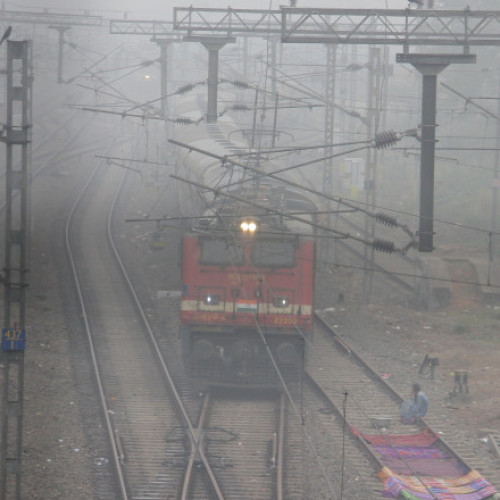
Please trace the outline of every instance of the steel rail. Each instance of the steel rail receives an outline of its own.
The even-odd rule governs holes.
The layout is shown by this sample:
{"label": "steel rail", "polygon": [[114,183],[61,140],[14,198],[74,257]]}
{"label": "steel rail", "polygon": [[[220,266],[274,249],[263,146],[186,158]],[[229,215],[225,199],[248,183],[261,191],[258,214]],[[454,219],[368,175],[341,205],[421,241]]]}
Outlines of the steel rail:
{"label": "steel rail", "polygon": [[[187,434],[193,448],[201,450],[200,437],[196,438],[196,432],[179,393],[161,350],[156,337],[152,329],[136,292],[113,240],[111,230],[111,213],[108,222],[108,232],[110,244],[113,249],[124,279],[134,300],[138,312],[147,331],[150,342],[157,356],[157,360],[161,367],[162,373],[168,384],[168,388],[172,395],[177,408],[188,431]],[[217,492],[219,500],[224,500],[220,488],[210,466],[208,459],[200,452],[201,461],[207,472],[213,489]]]}
{"label": "steel rail", "polygon": [[[315,321],[318,321],[325,330],[330,334],[332,339],[339,348],[345,352],[361,366],[367,373],[373,381],[384,387],[385,390],[400,403],[405,399],[393,388],[391,384],[381,377],[375,369],[359,354],[342,339],[336,333],[332,327],[315,312]],[[473,467],[469,465],[465,459],[441,436],[439,432],[433,430],[423,417],[421,417],[419,427],[428,429],[436,436],[438,441],[456,458],[466,467],[470,470],[473,470]],[[373,457],[380,466],[382,464],[373,453],[363,438],[359,440],[367,449],[372,459]],[[335,410],[343,420],[342,412],[339,407],[327,396]],[[315,378],[308,373],[308,377],[312,380]],[[322,386],[314,380],[315,385]]]}
{"label": "steel rail", "polygon": [[[305,374],[307,383],[308,383],[326,399],[335,412],[337,418],[338,417],[342,423],[349,425],[348,420],[344,418],[344,414],[342,409],[326,392],[316,380],[314,377],[312,377],[306,370]],[[357,436],[359,442],[362,446],[363,449],[367,454],[370,460],[374,462],[377,467],[383,468],[384,465],[382,463],[375,453],[369,446],[365,439],[361,436]]]}
{"label": "steel rail", "polygon": [[280,403],[277,444],[276,484],[276,500],[283,500],[283,474],[284,470],[283,466],[284,458],[284,449],[285,427],[285,417],[286,403],[285,394],[281,392]]}
{"label": "steel rail", "polygon": [[[180,500],[189,500],[189,490],[195,462],[196,459],[197,449],[192,441],[191,446],[191,454],[188,461],[184,475],[184,479],[182,491]],[[198,423],[198,427],[195,431],[195,438],[197,442],[198,442],[207,413],[210,399],[209,392],[205,396],[203,404]]]}
{"label": "steel rail", "polygon": [[[194,464],[198,460],[202,459],[208,465],[208,460],[204,454],[202,446],[204,441],[204,427],[208,412],[208,410],[211,400],[211,396],[209,392],[206,392],[198,424],[198,426],[194,432],[194,440],[191,444],[191,452],[185,472],[181,498],[181,500],[189,500],[190,485],[192,480]],[[206,470],[209,476],[216,495],[219,500],[224,500],[224,497],[217,483],[215,476],[211,467],[209,466]]]}
{"label": "steel rail", "polygon": [[[120,444],[117,439],[107,403],[104,387],[98,364],[97,355],[92,338],[92,332],[74,259],[71,250],[69,238],[69,229],[73,215],[80,203],[82,198],[94,179],[100,166],[104,164],[104,160],[101,160],[82,190],[69,215],[66,231],[67,248],[82,310],[82,315],[90,346],[92,362],[96,376],[99,394],[110,442],[121,495],[124,500],[129,499],[126,484],[125,475],[121,458],[123,454],[120,448]],[[107,225],[107,231],[108,241],[123,278],[135,305],[136,311],[140,318],[161,369],[161,373],[166,380],[168,389],[173,398],[174,402],[184,426],[187,430],[187,435],[193,448],[197,449],[201,447],[199,437],[195,438],[193,425],[168,369],[160,348],[135,290],[113,240],[112,233],[112,221],[113,213],[126,173],[125,171],[121,182],[116,191],[108,214]],[[214,491],[221,491],[211,470],[210,465],[204,455],[200,454],[202,462],[209,475]],[[223,500],[223,496],[219,495],[219,499]]]}
{"label": "steel rail", "polygon": [[75,260],[71,247],[70,236],[70,230],[76,210],[80,205],[87,190],[96,176],[101,165],[105,162],[101,160],[96,167],[82,189],[70,211],[66,222],[65,231],[65,239],[66,249],[81,309],[81,313],[89,346],[94,372],[96,375],[96,381],[100,402],[103,409],[103,417],[105,421],[108,436],[111,446],[111,450],[121,496],[122,500],[127,500],[129,498],[120,459],[119,447],[111,420],[103,385],[97,360],[97,356],[92,337],[90,323],[86,307],[82,288],[79,278]]}
{"label": "steel rail", "polygon": [[[110,226],[111,217],[108,220],[108,232],[110,244],[114,251],[117,262],[122,272],[123,277],[133,298],[136,305],[137,311],[141,318],[144,326],[147,331],[149,340],[157,356],[157,360],[161,367],[162,373],[167,382],[167,386],[173,397],[177,408],[187,429],[187,434],[193,448],[201,450],[200,439],[196,437],[196,432],[169,369],[168,368],[164,357],[155,335],[152,329],[133,285],[127,272],[124,264],[119,254],[111,235],[111,224]],[[201,460],[208,474],[213,489],[217,492],[221,491],[207,458],[200,452]],[[223,500],[223,496],[219,496],[219,500]]]}

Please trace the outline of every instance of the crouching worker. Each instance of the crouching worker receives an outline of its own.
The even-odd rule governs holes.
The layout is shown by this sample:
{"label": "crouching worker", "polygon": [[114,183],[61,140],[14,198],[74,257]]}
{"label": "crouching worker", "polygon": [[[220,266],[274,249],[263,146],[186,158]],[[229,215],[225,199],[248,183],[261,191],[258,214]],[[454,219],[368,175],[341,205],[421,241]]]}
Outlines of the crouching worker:
{"label": "crouching worker", "polygon": [[421,391],[421,386],[417,383],[412,384],[412,398],[404,401],[401,405],[400,413],[401,415],[401,422],[405,424],[416,424],[427,412],[429,405],[428,399],[424,392]]}

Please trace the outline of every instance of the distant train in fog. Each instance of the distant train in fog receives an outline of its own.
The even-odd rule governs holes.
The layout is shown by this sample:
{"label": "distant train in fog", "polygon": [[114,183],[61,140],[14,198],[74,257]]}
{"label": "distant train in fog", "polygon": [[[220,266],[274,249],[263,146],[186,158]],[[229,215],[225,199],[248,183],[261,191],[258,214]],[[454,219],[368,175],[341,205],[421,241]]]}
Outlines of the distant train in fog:
{"label": "distant train in fog", "polygon": [[[184,362],[190,374],[197,380],[207,384],[266,385],[279,382],[278,373],[290,379],[296,378],[303,368],[307,339],[311,337],[313,325],[315,256],[314,220],[316,208],[313,202],[297,189],[255,173],[254,167],[264,172],[277,169],[277,165],[258,164],[236,124],[226,117],[213,124],[199,122],[205,105],[202,93],[180,98],[176,111],[186,125],[176,128],[175,140],[186,146],[177,148],[177,166],[178,176],[191,182],[179,182],[179,192],[184,193],[182,205],[190,208],[190,226],[182,240],[182,273],[181,332]],[[232,158],[253,167],[250,171],[219,159]],[[210,152],[213,156],[203,154],[201,150]]]}

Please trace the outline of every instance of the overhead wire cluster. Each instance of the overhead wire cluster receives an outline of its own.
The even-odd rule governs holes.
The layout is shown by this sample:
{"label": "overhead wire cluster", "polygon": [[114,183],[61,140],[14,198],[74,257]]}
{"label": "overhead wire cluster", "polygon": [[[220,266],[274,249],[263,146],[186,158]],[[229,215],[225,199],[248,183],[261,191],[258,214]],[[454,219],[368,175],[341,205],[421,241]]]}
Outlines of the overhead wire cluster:
{"label": "overhead wire cluster", "polygon": [[[314,160],[299,165],[295,165],[271,172],[264,173],[259,169],[224,156],[217,155],[205,150],[193,147],[178,141],[170,140],[173,144],[220,160],[222,166],[230,164],[253,172],[256,176],[227,185],[226,188],[245,183],[252,182],[261,177],[274,179],[278,181],[322,198],[336,202],[351,209],[361,212],[388,227],[394,227],[401,228],[410,237],[410,241],[400,249],[393,243],[377,239],[369,240],[353,234],[335,230],[329,227],[311,223],[301,218],[301,222],[312,224],[317,228],[345,239],[354,239],[384,253],[391,253],[395,252],[406,253],[409,249],[416,245],[415,236],[409,229],[407,225],[399,223],[396,218],[377,212],[375,213],[353,202],[321,192],[303,185],[298,184],[277,175],[279,173],[317,162],[323,159]],[[378,135],[374,141],[361,141],[364,145],[361,149],[369,147],[382,148],[401,140],[405,133],[386,132]],[[218,195],[233,196],[219,189],[215,190],[210,186],[193,183],[200,188]],[[289,214],[279,213],[282,217],[295,218]],[[178,180],[190,183],[192,182],[179,177]],[[341,152],[339,156],[347,153]]]}
{"label": "overhead wire cluster", "polygon": [[[348,233],[336,232],[336,237],[343,237],[356,239],[380,252],[391,254],[397,251],[404,253],[414,245],[414,235],[407,226],[399,223],[396,217],[380,212],[374,212],[357,206],[353,207],[343,199],[335,197],[329,198],[322,193],[317,192],[318,196],[323,196],[346,206],[350,206],[354,210],[362,212],[371,217],[377,222],[389,228],[402,228],[410,237],[410,243],[405,247],[398,249],[394,243],[386,240],[378,239],[371,241],[358,238]],[[363,142],[366,148],[371,147],[378,149],[390,148],[406,136],[418,137],[416,129],[400,133],[392,131],[386,131],[378,133],[373,140]],[[172,176],[178,180],[188,183],[206,191],[210,191],[218,196],[230,196],[227,192],[221,189],[215,189],[207,185],[193,183],[180,177]],[[246,169],[253,170],[247,165],[239,165],[230,158],[226,156],[219,158],[222,166],[241,166]],[[203,118],[196,121],[189,118],[180,117],[175,120],[178,125],[195,125],[202,122]],[[257,328],[279,375],[279,370],[267,345],[265,337],[257,322]],[[193,90],[195,85],[185,85],[175,92],[180,96]],[[276,176],[276,172],[269,174],[265,174],[258,170],[253,172],[264,177],[268,176],[287,183],[287,181]],[[251,109],[246,105],[235,104],[231,109],[235,111],[247,111]],[[234,82],[236,88],[251,88],[243,82]],[[190,150],[195,149],[179,143],[177,144]],[[285,217],[289,218],[290,214],[277,212]],[[196,150],[200,153],[205,154],[202,150]],[[325,229],[328,228],[318,226],[318,228]],[[300,165],[289,168],[298,168]],[[297,213],[291,216],[298,217]],[[317,148],[325,148],[324,145]]]}

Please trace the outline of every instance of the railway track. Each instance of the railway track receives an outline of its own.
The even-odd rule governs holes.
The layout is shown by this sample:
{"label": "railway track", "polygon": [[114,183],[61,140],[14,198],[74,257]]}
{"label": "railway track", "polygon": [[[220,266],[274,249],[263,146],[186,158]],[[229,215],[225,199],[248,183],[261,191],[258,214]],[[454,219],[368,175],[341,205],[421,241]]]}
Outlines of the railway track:
{"label": "railway track", "polygon": [[[304,441],[301,426],[289,402],[287,402],[283,460],[277,460],[285,466],[281,475],[274,470],[275,454],[272,450],[278,449],[277,402],[264,399],[235,398],[214,393],[208,395],[205,403],[187,382],[179,357],[176,335],[172,335],[173,324],[168,323],[166,332],[159,331],[158,342],[189,415],[194,439],[185,436],[182,422],[173,422],[169,428],[167,442],[185,443],[166,459],[164,470],[155,476],[158,483],[170,481],[178,485],[174,498],[279,498],[276,487],[280,475],[284,476],[283,486],[284,498],[306,499],[312,477],[318,476],[318,482],[325,482],[322,498],[337,498],[340,491],[348,499],[382,498],[382,485],[374,475],[382,466],[370,453],[362,449],[358,441],[349,436],[348,428],[352,425],[367,433],[377,432],[372,425],[372,418],[382,416],[390,419],[390,431],[404,433],[418,430],[399,423],[399,404],[402,399],[397,392],[355,355],[354,351],[329,332],[325,325],[319,324],[309,357],[308,375],[303,396],[303,405],[307,412],[313,442],[311,448]],[[452,449],[470,468],[478,470],[494,484],[498,484],[494,461],[487,463],[473,457],[458,435],[455,441],[451,433],[445,432]],[[176,315],[176,301],[168,299],[163,304],[169,315]],[[345,403],[349,425],[343,426],[341,415]],[[316,454],[324,458],[322,466],[318,467]],[[246,419],[256,423],[256,427],[252,429]],[[314,483],[310,491],[318,492],[318,486]],[[156,326],[160,330],[162,325],[160,320]],[[436,428],[443,429],[440,420]],[[155,324],[154,313],[150,317]],[[298,471],[304,469],[303,477]]]}
{"label": "railway track", "polygon": [[[399,417],[399,406],[403,399],[391,385],[376,373],[374,369],[339,337],[334,332],[320,317],[316,323],[314,342],[311,347],[307,371],[306,397],[309,405],[320,405],[323,410],[314,417],[322,427],[329,440],[329,446],[346,454],[339,463],[333,476],[333,487],[339,492],[343,491],[345,498],[382,498],[382,485],[374,476],[382,466],[377,457],[373,455],[360,439],[351,436],[349,429],[353,427],[365,434],[387,433],[400,434],[416,432],[423,427],[427,427],[437,434],[446,434],[446,440],[440,439],[440,446],[456,457],[470,469],[475,469],[494,485],[500,484],[500,477],[497,460],[475,456],[459,434],[445,427],[445,423],[437,417],[427,416],[421,427],[401,424]],[[344,474],[348,480],[342,481]]]}
{"label": "railway track", "polygon": [[[107,482],[97,486],[98,495],[104,498],[178,498],[180,491],[184,498],[272,498],[303,499],[305,492],[299,471],[303,462],[303,444],[297,418],[286,418],[291,411],[287,403],[274,397],[258,398],[238,398],[209,394],[204,404],[182,380],[182,367],[176,366],[172,375],[186,409],[184,416],[165,384],[165,374],[156,368],[163,361],[152,361],[155,341],[142,326],[144,313],[135,314],[141,308],[137,301],[130,301],[130,292],[124,290],[123,271],[116,264],[116,258],[108,255],[113,198],[109,195],[118,183],[120,175],[109,168],[107,172],[98,173],[83,196],[73,223],[86,229],[75,231],[72,247],[78,264],[74,267],[81,280],[80,287],[95,357],[94,363],[103,377],[101,393],[116,465],[116,475],[124,477],[118,493],[109,489]],[[333,363],[326,345],[330,342],[327,337],[314,343],[313,350],[322,356],[317,373],[308,380],[307,407],[330,409],[333,400],[339,409],[345,402],[345,391],[349,394],[347,410],[351,422],[362,430],[371,430],[369,417],[387,413],[387,407],[398,409],[400,398],[387,389],[376,396],[366,381],[367,375],[363,370],[355,377],[336,357]],[[349,471],[335,470],[334,491],[346,491],[346,498],[376,498],[382,487],[372,476],[377,465],[359,451],[355,444],[346,451],[345,460],[328,463],[329,470],[347,463]],[[338,426],[339,418],[333,421],[328,411],[322,411],[314,417],[324,425],[323,440],[341,451],[346,428]],[[329,370],[321,369],[330,364],[342,367],[345,378],[334,381]],[[358,400],[370,402],[370,414],[363,412]],[[52,157],[47,153],[42,166],[49,165]],[[343,483],[344,472],[355,486]],[[159,350],[165,352],[165,341],[161,339]],[[467,451],[457,443],[457,447],[464,455]],[[480,464],[473,467],[483,471],[487,469]],[[74,146],[74,134],[67,145]],[[97,222],[107,220],[102,227]],[[331,492],[326,488],[325,499]]]}
{"label": "railway track", "polygon": [[99,393],[114,463],[118,487],[111,493],[106,482],[96,486],[96,494],[103,498],[152,499],[156,498],[209,499],[300,498],[296,474],[289,480],[290,495],[283,478],[288,459],[284,456],[285,440],[293,450],[291,462],[296,472],[300,467],[297,458],[302,447],[300,432],[288,433],[295,424],[288,424],[285,397],[276,394],[258,395],[237,395],[218,392],[207,393],[203,398],[187,383],[179,363],[172,362],[173,370],[171,374],[169,359],[178,358],[178,351],[171,349],[173,333],[156,337],[149,324],[147,317],[111,239],[115,188],[121,181],[121,172],[100,166],[86,185],[69,218],[67,230],[67,244],[74,273]]}
{"label": "railway track", "polygon": [[[123,175],[115,169],[101,169],[89,180],[68,221],[67,234],[67,246],[75,277],[99,393],[110,442],[119,492],[115,492],[117,498],[164,498],[165,491],[176,492],[171,480],[161,480],[167,458],[183,454],[183,442],[167,443],[166,437],[172,426],[181,424],[176,409],[165,386],[164,374],[153,360],[153,349],[147,324],[141,316],[141,310],[133,291],[127,286],[110,241],[110,215],[116,189]],[[107,498],[109,491],[97,491],[98,497]]]}
{"label": "railway track", "polygon": [[[190,483],[181,498],[195,500],[208,498],[205,478],[206,474],[215,476],[211,485],[218,484],[217,498],[258,499],[256,498],[283,499],[284,489],[283,483],[285,422],[286,405],[284,396],[274,393],[264,396],[239,395],[210,391],[205,395],[202,409],[195,432],[199,440],[199,449],[192,449],[186,472],[185,483]],[[211,468],[195,470],[200,463],[201,453],[207,458]]]}

